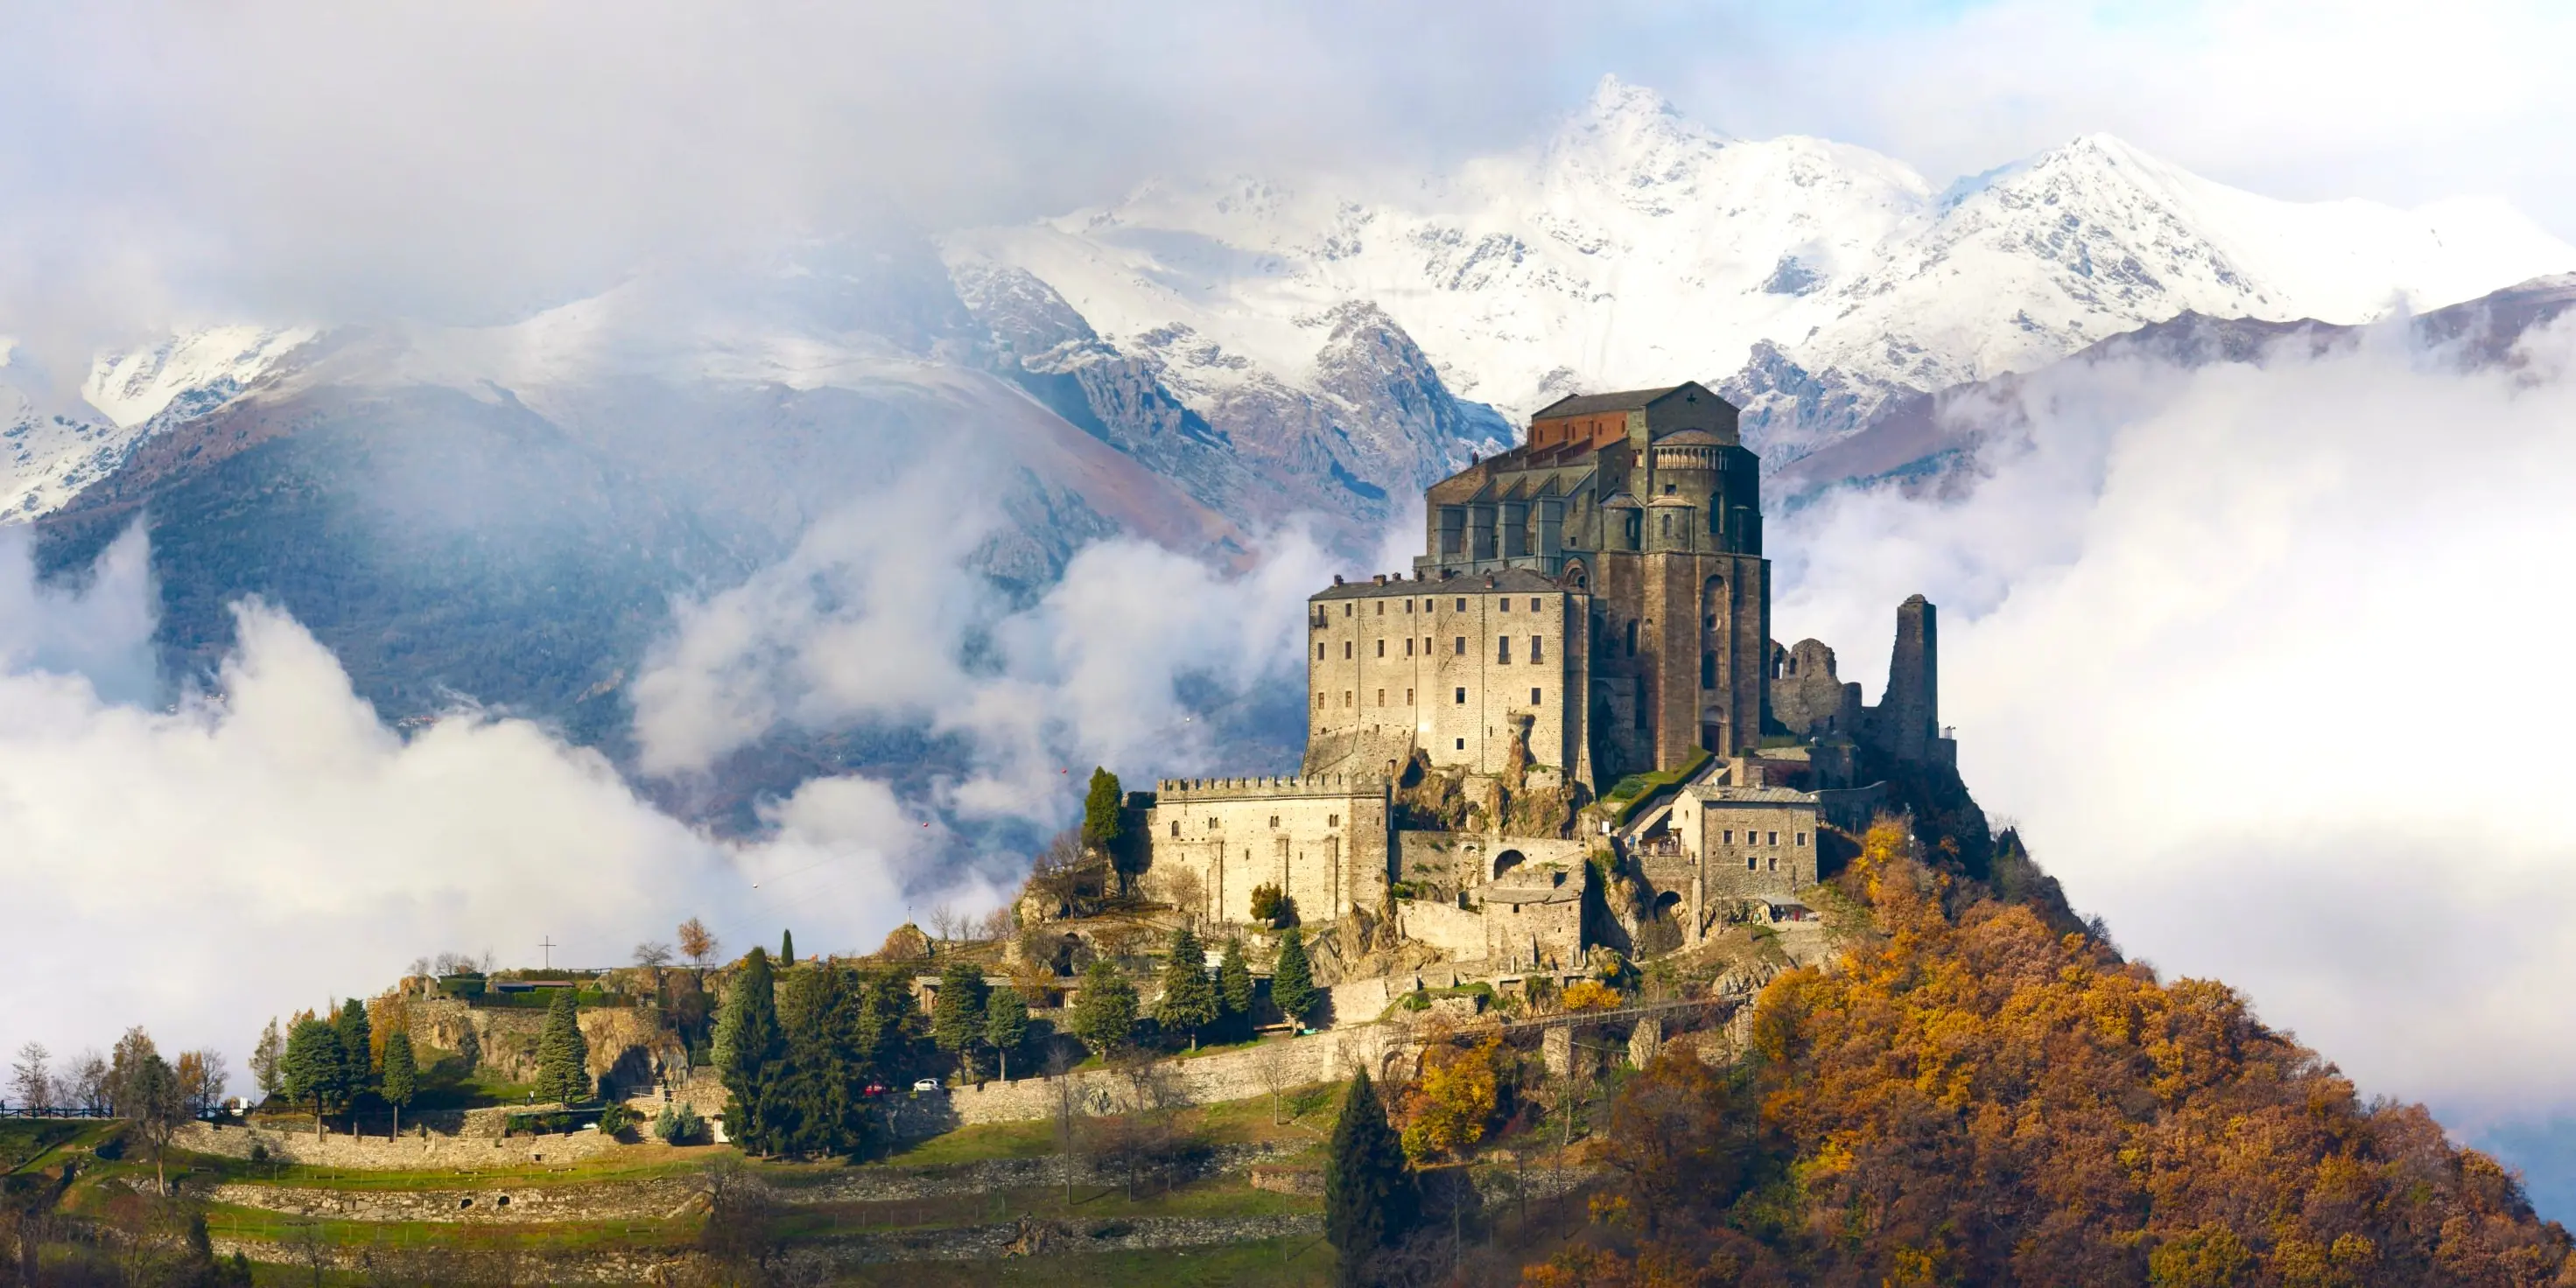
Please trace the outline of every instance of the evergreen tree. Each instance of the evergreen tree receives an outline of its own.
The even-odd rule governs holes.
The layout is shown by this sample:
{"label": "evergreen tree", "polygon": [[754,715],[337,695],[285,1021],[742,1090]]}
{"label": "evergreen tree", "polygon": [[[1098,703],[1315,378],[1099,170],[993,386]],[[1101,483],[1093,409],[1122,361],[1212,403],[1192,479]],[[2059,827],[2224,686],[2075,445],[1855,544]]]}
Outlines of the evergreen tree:
{"label": "evergreen tree", "polygon": [[1001,1079],[1007,1083],[1008,1056],[1026,1041],[1031,1023],[1025,999],[1015,988],[1006,987],[993,991],[986,1001],[984,1041],[994,1049],[999,1057]]}
{"label": "evergreen tree", "polygon": [[398,1029],[389,1034],[386,1046],[379,1095],[393,1109],[393,1133],[399,1136],[399,1113],[417,1094],[416,1054],[407,1030]]}
{"label": "evergreen tree", "polygon": [[1324,1179],[1327,1237],[1339,1254],[1339,1279],[1348,1286],[1367,1282],[1369,1263],[1377,1253],[1401,1241],[1418,1221],[1420,1198],[1416,1180],[1367,1073],[1363,1069],[1348,1089],[1330,1144]]}
{"label": "evergreen tree", "polygon": [[323,1115],[328,1107],[337,1104],[345,1078],[346,1054],[337,1031],[319,1019],[308,1017],[297,1021],[287,1039],[281,1067],[281,1089],[290,1101],[311,1104],[315,1113],[317,1138],[322,1134]]}
{"label": "evergreen tree", "polygon": [[1105,855],[1121,834],[1120,811],[1124,799],[1119,779],[1103,767],[1097,767],[1090,779],[1084,809],[1083,842]]}
{"label": "evergreen tree", "polygon": [[792,930],[783,930],[778,962],[781,967],[792,967],[797,961],[793,945]]}
{"label": "evergreen tree", "polygon": [[714,1040],[717,1069],[728,1094],[724,1117],[728,1132],[748,1152],[772,1152],[759,1109],[785,1045],[777,1020],[774,977],[764,949],[752,948],[724,1000]]}
{"label": "evergreen tree", "polygon": [[1196,1046],[1200,1030],[1215,1022],[1219,1014],[1217,991],[1206,970],[1204,949],[1194,932],[1185,925],[1174,931],[1160,982],[1162,991],[1155,1008],[1156,1019],[1166,1031],[1188,1033],[1192,1050]]}
{"label": "evergreen tree", "polygon": [[784,1046],[758,1107],[759,1130],[774,1152],[797,1156],[858,1154],[865,1138],[864,1087],[867,1075],[864,1056],[853,1040],[862,1031],[854,1018],[859,1007],[859,985],[853,971],[818,963],[787,971],[778,990],[777,1020]]}
{"label": "evergreen tree", "polygon": [[1239,937],[1230,937],[1226,942],[1217,975],[1217,991],[1221,1010],[1231,1023],[1248,1025],[1256,995],[1254,981],[1243,953],[1243,946]]}
{"label": "evergreen tree", "polygon": [[540,1100],[576,1105],[590,1098],[593,1089],[587,1069],[588,1045],[580,1030],[573,989],[557,990],[540,1034],[537,1053],[538,1069],[535,1091]]}
{"label": "evergreen tree", "polygon": [[1096,1054],[1103,1054],[1128,1042],[1132,1036],[1137,1013],[1137,993],[1120,970],[1107,959],[1095,960],[1084,974],[1080,994],[1069,1020],[1073,1034]]}
{"label": "evergreen tree", "polygon": [[962,959],[952,959],[942,972],[940,985],[931,1013],[931,1035],[937,1046],[958,1061],[962,1072],[972,1075],[974,1049],[983,1039],[987,989],[980,969]]}
{"label": "evergreen tree", "polygon": [[859,1033],[854,1045],[878,1080],[889,1084],[900,1081],[901,1070],[907,1062],[907,1045],[916,1035],[920,1017],[909,981],[901,972],[889,969],[869,979],[855,1020]]}
{"label": "evergreen tree", "polygon": [[1302,933],[1298,928],[1292,927],[1283,932],[1273,969],[1272,1000],[1292,1025],[1302,1026],[1320,999],[1321,994],[1314,984],[1311,966],[1303,944]]}
{"label": "evergreen tree", "polygon": [[338,1099],[353,1110],[361,1096],[372,1090],[374,1079],[374,1063],[370,1037],[370,1026],[363,1002],[351,997],[344,1002],[333,1023],[345,1053]]}

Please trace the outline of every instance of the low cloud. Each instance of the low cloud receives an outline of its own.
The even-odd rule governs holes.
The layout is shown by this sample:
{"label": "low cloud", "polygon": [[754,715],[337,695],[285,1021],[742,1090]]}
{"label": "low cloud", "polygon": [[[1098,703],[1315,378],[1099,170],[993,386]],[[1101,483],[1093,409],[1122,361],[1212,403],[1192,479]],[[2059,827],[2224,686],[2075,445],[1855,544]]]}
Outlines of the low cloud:
{"label": "low cloud", "polygon": [[1299,688],[1304,598],[1330,577],[1333,563],[1305,526],[1292,525],[1264,538],[1250,567],[1231,572],[1135,538],[1107,538],[1076,551],[1056,583],[1022,606],[974,571],[977,554],[1000,520],[956,505],[975,488],[941,486],[917,476],[814,526],[789,556],[736,587],[679,607],[675,632],[656,649],[633,686],[641,767],[663,776],[701,771],[779,728],[826,730],[868,723],[920,726],[967,740],[974,768],[941,788],[937,804],[967,818],[1018,818],[1053,827],[1071,816],[1067,780],[1103,763],[1134,779],[1211,767],[1228,706],[1257,702],[1264,686]]}
{"label": "low cloud", "polygon": [[758,843],[722,844],[646,805],[598,753],[565,744],[535,724],[463,711],[406,737],[380,723],[332,656],[288,616],[253,602],[237,607],[239,642],[215,690],[158,710],[114,697],[149,640],[142,539],[129,536],[106,556],[85,595],[39,592],[21,539],[0,556],[0,756],[0,849],[12,908],[42,910],[11,925],[13,970],[0,978],[0,1045],[40,1039],[59,1052],[105,1042],[133,1022],[180,1046],[212,1045],[241,1059],[266,1016],[384,987],[416,954],[493,949],[508,964],[535,964],[546,936],[563,964],[618,964],[639,938],[668,939],[678,920],[700,915],[739,949],[801,924],[820,948],[867,946],[904,915],[906,897],[989,901],[982,884],[958,884],[933,864],[945,834],[865,778],[816,779],[768,809],[774,833]]}
{"label": "low cloud", "polygon": [[2345,351],[2186,371],[2137,361],[2046,372],[2003,409],[2029,424],[1986,448],[1987,480],[1963,502],[1917,503],[1886,493],[1847,495],[1779,522],[1781,637],[1812,633],[1842,645],[1845,675],[1879,687],[1893,603],[1919,589],[1942,605],[1943,718],[1959,727],[1963,773],[1988,810],[2013,818],[2080,907],[2104,913],[2123,944],[2171,973],[2224,978],[2376,1093],[2430,1101],[2457,1127],[2576,1112],[2562,1072],[2576,1057],[2576,1024],[2559,1004],[2557,982],[2576,975],[2576,938],[2549,911],[2576,902],[2576,846],[2559,815],[2576,701],[2554,665],[2576,619],[2563,553],[2576,549],[2576,436],[2569,333],[2533,334],[2514,366],[2463,374],[2447,353],[2421,351],[2394,326]]}

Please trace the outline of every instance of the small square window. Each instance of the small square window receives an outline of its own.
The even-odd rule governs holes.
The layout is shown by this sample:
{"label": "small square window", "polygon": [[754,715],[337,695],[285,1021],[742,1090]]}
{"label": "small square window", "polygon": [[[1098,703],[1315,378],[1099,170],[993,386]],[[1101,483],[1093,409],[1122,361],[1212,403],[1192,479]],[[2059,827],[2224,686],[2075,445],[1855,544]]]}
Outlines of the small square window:
{"label": "small square window", "polygon": [[1455,740],[1456,750],[1464,751],[1464,738],[1459,738]]}
{"label": "small square window", "polygon": [[1778,845],[1778,834],[1775,830],[1767,834],[1767,844],[1773,846]]}
{"label": "small square window", "polygon": [[1759,860],[1757,856],[1748,855],[1746,860],[1748,872],[1758,870],[1758,866]]}
{"label": "small square window", "polygon": [[1541,601],[1538,597],[1532,597],[1529,602],[1529,611],[1533,613],[1542,612]]}
{"label": "small square window", "polygon": [[1806,846],[1808,842],[1808,834],[1802,831],[1796,833],[1795,842],[1797,846],[1802,847]]}
{"label": "small square window", "polygon": [[1727,829],[1723,831],[1723,843],[1730,845],[1734,843],[1735,838],[1732,829]]}

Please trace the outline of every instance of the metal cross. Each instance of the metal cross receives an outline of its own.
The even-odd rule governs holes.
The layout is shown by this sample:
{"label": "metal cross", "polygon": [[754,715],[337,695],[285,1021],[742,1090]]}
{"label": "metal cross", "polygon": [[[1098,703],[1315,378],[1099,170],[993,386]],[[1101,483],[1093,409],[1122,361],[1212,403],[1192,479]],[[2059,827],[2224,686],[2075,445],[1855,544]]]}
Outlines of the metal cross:
{"label": "metal cross", "polygon": [[545,969],[551,969],[550,958],[551,948],[558,945],[553,944],[549,934],[541,943],[541,948],[544,952]]}

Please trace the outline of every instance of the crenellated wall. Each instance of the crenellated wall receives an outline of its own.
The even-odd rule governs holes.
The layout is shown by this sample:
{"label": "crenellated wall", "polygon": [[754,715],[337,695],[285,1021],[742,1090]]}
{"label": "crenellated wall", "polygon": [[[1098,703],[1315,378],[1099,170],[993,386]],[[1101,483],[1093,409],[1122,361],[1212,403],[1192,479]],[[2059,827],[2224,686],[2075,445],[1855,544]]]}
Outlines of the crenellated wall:
{"label": "crenellated wall", "polygon": [[1275,883],[1295,904],[1303,920],[1332,920],[1356,908],[1376,909],[1386,897],[1392,854],[1391,787],[1383,776],[1333,774],[1290,777],[1185,779],[1158,782],[1154,805],[1146,813],[1150,867],[1161,872],[1187,872],[1196,878],[1199,915],[1223,922],[1250,922],[1252,889]]}

